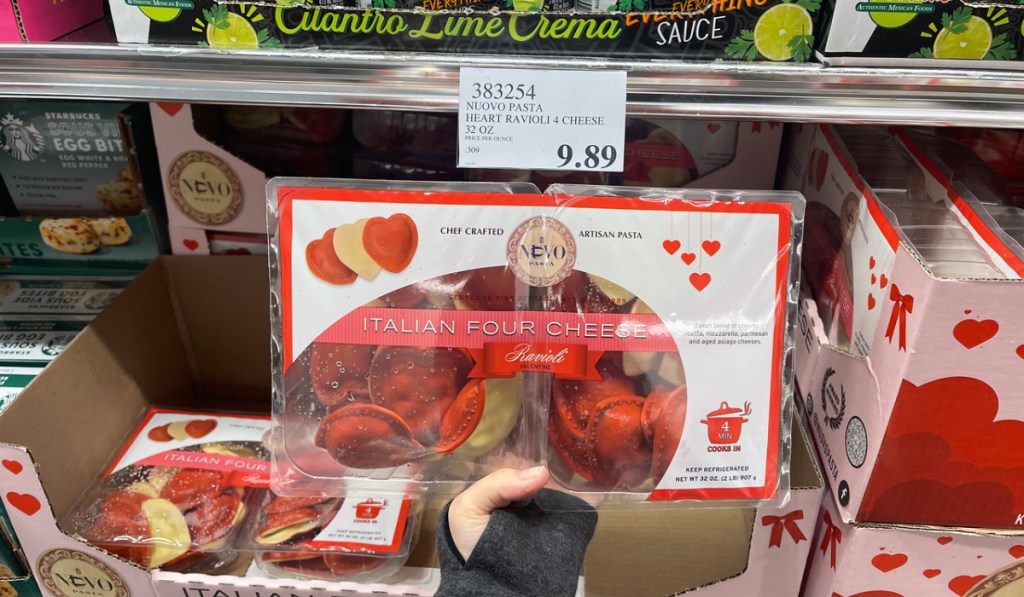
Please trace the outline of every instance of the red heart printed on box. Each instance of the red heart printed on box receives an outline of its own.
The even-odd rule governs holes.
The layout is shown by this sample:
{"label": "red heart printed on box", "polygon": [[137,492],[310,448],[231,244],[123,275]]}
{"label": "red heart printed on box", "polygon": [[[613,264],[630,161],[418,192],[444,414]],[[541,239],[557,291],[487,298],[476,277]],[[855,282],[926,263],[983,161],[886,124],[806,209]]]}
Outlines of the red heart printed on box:
{"label": "red heart printed on box", "polygon": [[22,512],[28,516],[32,516],[41,509],[41,504],[38,499],[31,495],[25,494],[21,494],[14,492],[8,492],[6,495],[8,503],[16,509]]}
{"label": "red heart printed on box", "polygon": [[695,261],[696,257],[696,253],[689,253],[685,252],[680,255],[682,261],[687,265],[691,265]]}
{"label": "red heart printed on box", "polygon": [[1007,551],[1013,558],[1018,559],[1024,558],[1024,545],[1014,545]]}
{"label": "red heart printed on box", "polygon": [[191,239],[183,239],[183,245],[190,251],[194,251],[198,249],[199,245],[198,241]]}
{"label": "red heart printed on box", "polygon": [[908,560],[908,556],[901,553],[884,553],[875,556],[872,560],[872,565],[883,573],[887,573],[899,568],[906,564]]}
{"label": "red heart printed on box", "polygon": [[998,323],[994,319],[983,320],[965,319],[956,325],[953,330],[953,335],[966,349],[971,349],[983,343],[992,338],[997,334],[999,327]]}
{"label": "red heart printed on box", "polygon": [[681,242],[677,240],[665,240],[662,244],[665,251],[670,255],[674,255],[681,247]]}
{"label": "red heart printed on box", "polygon": [[172,117],[176,115],[183,107],[183,103],[157,102],[158,107],[163,111]]}
{"label": "red heart printed on box", "polygon": [[21,473],[23,469],[23,465],[17,461],[9,460],[3,460],[2,463],[3,467],[15,475],[17,475]]}
{"label": "red heart printed on box", "polygon": [[948,584],[948,588],[957,595],[963,596],[969,590],[984,579],[986,575],[971,576],[963,575],[953,578]]}
{"label": "red heart printed on box", "polygon": [[706,240],[702,242],[702,247],[706,254],[710,256],[714,256],[720,249],[721,245],[720,241],[714,240]]}
{"label": "red heart printed on box", "polygon": [[926,577],[930,579],[935,577],[941,574],[941,569],[925,569],[922,574]]}

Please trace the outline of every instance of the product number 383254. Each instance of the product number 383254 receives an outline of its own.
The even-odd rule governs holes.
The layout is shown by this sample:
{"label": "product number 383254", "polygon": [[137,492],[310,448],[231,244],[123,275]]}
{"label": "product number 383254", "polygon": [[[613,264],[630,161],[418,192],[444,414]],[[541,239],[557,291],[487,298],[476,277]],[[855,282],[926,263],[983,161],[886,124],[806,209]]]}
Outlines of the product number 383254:
{"label": "product number 383254", "polygon": [[536,100],[535,85],[503,83],[473,83],[472,99],[494,99],[523,100],[528,98],[531,100]]}

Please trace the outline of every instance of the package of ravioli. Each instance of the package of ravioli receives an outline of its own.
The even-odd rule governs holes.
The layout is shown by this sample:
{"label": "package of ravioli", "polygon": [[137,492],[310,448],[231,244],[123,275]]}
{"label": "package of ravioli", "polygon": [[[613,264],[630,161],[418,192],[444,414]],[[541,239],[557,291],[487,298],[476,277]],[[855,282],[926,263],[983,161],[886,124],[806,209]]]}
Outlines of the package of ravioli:
{"label": "package of ravioli", "polygon": [[152,408],[147,411],[102,477],[85,493],[67,517],[64,527],[80,538],[143,567],[182,572],[208,572],[230,570],[239,558],[232,545],[244,519],[269,484],[269,416],[183,411]]}
{"label": "package of ravioli", "polygon": [[422,503],[411,498],[350,494],[344,498],[316,497],[282,497],[266,491],[254,516],[250,518],[237,544],[239,549],[254,553],[256,565],[269,577],[335,581],[377,582],[387,579],[404,566],[418,537]]}
{"label": "package of ravioli", "polygon": [[596,495],[605,504],[649,501],[769,499],[785,484],[787,432],[782,414],[790,401],[790,373],[786,368],[804,201],[798,193],[688,191],[554,185],[547,193],[481,191],[481,185],[414,186],[375,182],[277,179],[270,186],[276,380],[273,487],[284,494],[361,490],[452,491],[498,467],[549,464],[554,483],[567,492]]}

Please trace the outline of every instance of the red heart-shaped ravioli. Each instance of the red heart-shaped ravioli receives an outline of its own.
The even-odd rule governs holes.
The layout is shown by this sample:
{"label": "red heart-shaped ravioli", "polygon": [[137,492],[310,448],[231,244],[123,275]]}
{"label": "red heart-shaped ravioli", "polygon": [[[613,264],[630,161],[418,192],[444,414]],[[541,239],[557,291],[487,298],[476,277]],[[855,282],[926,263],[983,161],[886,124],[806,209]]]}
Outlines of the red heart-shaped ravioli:
{"label": "red heart-shaped ravioli", "polygon": [[333,240],[334,228],[326,231],[322,238],[314,240],[307,245],[306,252],[306,261],[311,273],[318,278],[331,284],[344,285],[353,283],[357,279],[357,274],[340,261],[334,249]]}
{"label": "red heart-shaped ravioli", "polygon": [[418,233],[416,225],[409,216],[403,213],[393,214],[388,218],[376,217],[369,219],[364,227],[363,244],[367,253],[376,263],[389,272],[396,273],[400,272],[408,266],[414,255],[418,245]]}

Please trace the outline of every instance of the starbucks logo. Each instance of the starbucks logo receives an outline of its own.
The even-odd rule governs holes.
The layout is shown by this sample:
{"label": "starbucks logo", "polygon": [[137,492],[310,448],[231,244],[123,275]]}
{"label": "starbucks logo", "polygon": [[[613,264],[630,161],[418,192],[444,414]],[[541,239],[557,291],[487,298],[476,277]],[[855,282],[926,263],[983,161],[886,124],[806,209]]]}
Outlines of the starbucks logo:
{"label": "starbucks logo", "polygon": [[23,121],[8,113],[0,121],[0,149],[18,161],[28,162],[36,160],[41,156],[44,145],[44,139],[41,133],[31,124],[26,125]]}

